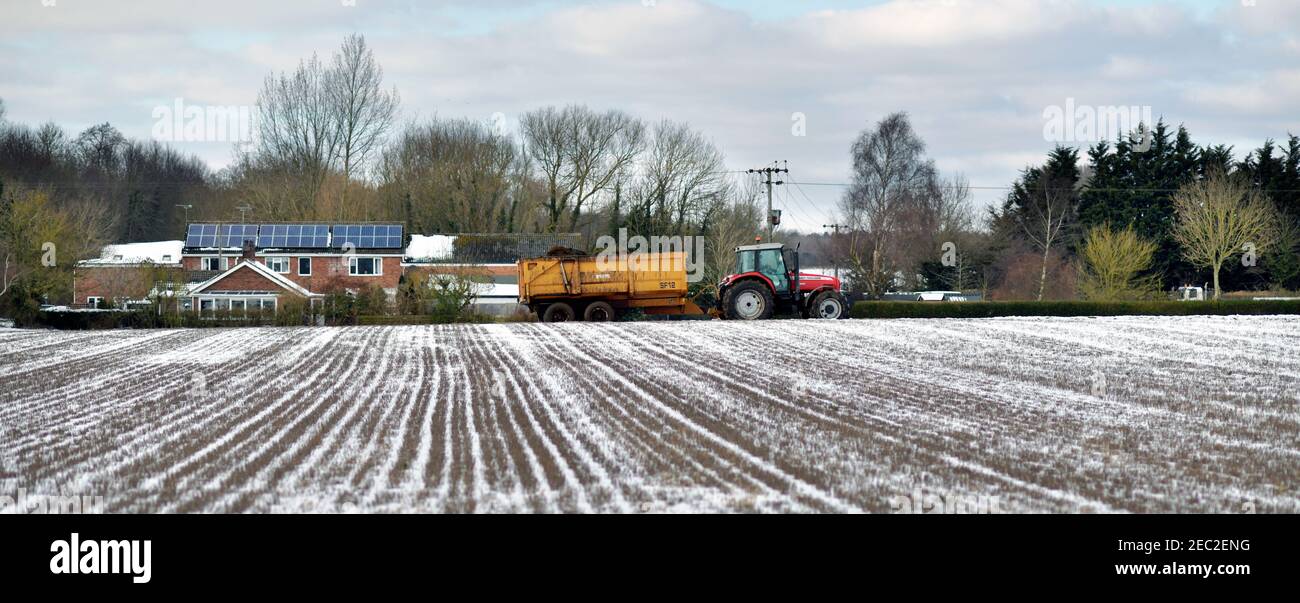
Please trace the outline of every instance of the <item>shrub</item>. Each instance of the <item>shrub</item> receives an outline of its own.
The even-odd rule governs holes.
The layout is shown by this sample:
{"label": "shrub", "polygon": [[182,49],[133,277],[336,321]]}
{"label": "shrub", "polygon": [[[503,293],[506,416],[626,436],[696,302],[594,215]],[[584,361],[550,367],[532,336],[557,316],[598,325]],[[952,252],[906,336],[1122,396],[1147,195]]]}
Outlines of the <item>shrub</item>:
{"label": "shrub", "polygon": [[1160,288],[1158,276],[1145,273],[1151,268],[1158,245],[1139,236],[1131,226],[1121,230],[1113,230],[1109,224],[1102,224],[1089,230],[1080,251],[1079,290],[1083,298],[1090,301],[1110,301],[1150,299],[1158,295]]}

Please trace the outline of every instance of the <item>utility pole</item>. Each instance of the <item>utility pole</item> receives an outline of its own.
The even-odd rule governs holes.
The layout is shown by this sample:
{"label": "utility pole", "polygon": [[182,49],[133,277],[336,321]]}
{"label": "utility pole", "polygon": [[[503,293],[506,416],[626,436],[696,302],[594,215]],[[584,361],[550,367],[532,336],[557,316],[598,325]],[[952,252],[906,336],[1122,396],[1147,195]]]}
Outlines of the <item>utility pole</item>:
{"label": "utility pole", "polygon": [[[832,236],[832,243],[838,238],[839,231],[842,225],[838,224],[824,224],[823,229],[833,229],[834,233]],[[838,255],[835,252],[832,246],[832,257],[834,269],[834,275],[836,279],[839,279]]]}
{"label": "utility pole", "polygon": [[[184,208],[185,212],[185,228],[188,228],[189,220],[188,213],[189,215],[189,210],[193,207],[192,204],[176,204],[175,207]],[[185,234],[188,235],[188,233]]]}
{"label": "utility pole", "polygon": [[775,166],[779,163],[774,161],[772,166],[764,168],[747,170],[748,173],[764,174],[767,197],[767,233],[768,243],[772,240],[775,226],[780,223],[780,211],[773,211],[773,187],[776,185],[784,185],[783,181],[774,181],[772,176],[790,172],[787,168],[779,168]]}

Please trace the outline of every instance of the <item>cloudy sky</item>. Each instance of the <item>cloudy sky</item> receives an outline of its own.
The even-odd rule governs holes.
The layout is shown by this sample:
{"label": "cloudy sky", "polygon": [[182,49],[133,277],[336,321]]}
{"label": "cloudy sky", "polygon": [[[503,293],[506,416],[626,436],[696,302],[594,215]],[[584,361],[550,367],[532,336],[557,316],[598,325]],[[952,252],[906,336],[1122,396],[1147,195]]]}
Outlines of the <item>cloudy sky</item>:
{"label": "cloudy sky", "polygon": [[[150,138],[159,106],[253,105],[263,77],[315,52],[326,56],[351,32],[364,33],[403,101],[403,121],[442,116],[491,120],[500,113],[510,129],[521,112],[547,104],[583,103],[600,108],[619,108],[648,119],[685,120],[715,139],[734,170],[786,159],[798,186],[785,190],[776,203],[795,225],[814,230],[832,219],[831,211],[849,176],[848,148],[855,134],[892,111],[907,110],[941,170],[966,175],[980,203],[992,203],[1023,166],[1040,160],[1053,145],[1044,114],[1052,107],[1139,109],[1189,127],[1196,141],[1233,144],[1241,151],[1300,130],[1300,0],[616,0],[577,2],[514,0],[226,0],[219,2],[144,0],[0,0],[0,92],[12,121],[35,123],[51,120],[73,132],[107,120],[131,137]],[[231,160],[230,142],[177,142],[219,169]],[[1080,144],[1078,133],[1106,136],[1105,124],[1080,130],[1076,122],[1063,142]]]}

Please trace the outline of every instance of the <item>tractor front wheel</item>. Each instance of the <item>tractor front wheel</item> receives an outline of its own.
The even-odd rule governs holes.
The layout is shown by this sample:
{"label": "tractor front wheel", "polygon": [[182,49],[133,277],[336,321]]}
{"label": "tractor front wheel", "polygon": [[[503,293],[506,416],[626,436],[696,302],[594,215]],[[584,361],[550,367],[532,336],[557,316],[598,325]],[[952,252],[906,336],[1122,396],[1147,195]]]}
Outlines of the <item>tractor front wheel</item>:
{"label": "tractor front wheel", "polygon": [[753,281],[746,281],[728,288],[723,298],[723,306],[725,318],[732,320],[755,320],[768,319],[772,317],[774,308],[774,301],[771,291],[763,284]]}
{"label": "tractor front wheel", "polygon": [[840,293],[833,291],[824,291],[814,297],[808,308],[807,317],[815,319],[833,319],[848,318],[848,308],[846,300]]}

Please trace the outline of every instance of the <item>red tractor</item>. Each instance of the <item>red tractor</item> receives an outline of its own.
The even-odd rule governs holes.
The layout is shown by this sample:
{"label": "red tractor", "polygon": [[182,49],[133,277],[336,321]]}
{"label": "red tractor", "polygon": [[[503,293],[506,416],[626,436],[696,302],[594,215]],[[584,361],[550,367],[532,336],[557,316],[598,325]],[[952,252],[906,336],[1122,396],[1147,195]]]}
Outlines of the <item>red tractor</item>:
{"label": "red tractor", "polygon": [[737,268],[735,273],[724,278],[719,284],[719,301],[724,319],[755,320],[771,318],[775,313],[799,315],[806,318],[838,319],[848,317],[848,304],[841,292],[841,280],[832,276],[799,272],[799,251],[777,243],[770,243],[736,247]]}

